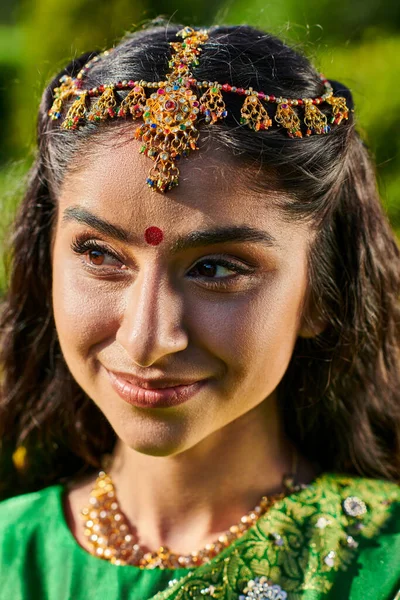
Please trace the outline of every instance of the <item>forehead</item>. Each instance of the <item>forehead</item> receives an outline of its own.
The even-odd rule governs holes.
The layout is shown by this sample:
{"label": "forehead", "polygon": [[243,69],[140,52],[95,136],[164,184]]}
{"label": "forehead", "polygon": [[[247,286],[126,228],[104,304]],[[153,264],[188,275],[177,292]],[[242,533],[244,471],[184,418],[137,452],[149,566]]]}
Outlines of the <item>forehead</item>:
{"label": "forehead", "polygon": [[180,174],[178,187],[165,194],[152,191],[145,182],[155,162],[140,153],[141,142],[133,138],[133,128],[130,135],[115,133],[99,139],[95,138],[87,144],[87,153],[82,160],[77,158],[66,176],[58,199],[60,216],[69,207],[78,205],[108,220],[140,227],[155,225],[180,230],[193,229],[217,224],[270,226],[284,223],[277,204],[277,192],[262,194],[249,190],[247,167],[239,165],[226,150],[209,147],[195,151],[179,162]]}

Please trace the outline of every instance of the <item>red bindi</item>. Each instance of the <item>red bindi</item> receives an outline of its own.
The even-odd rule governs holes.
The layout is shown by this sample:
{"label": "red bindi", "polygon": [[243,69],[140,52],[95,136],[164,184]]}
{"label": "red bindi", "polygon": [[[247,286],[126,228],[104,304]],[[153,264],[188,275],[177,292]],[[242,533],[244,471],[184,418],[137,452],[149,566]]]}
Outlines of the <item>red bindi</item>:
{"label": "red bindi", "polygon": [[145,230],[145,232],[144,236],[147,243],[152,245],[156,245],[160,244],[164,237],[163,233],[161,229],[155,226],[151,226]]}

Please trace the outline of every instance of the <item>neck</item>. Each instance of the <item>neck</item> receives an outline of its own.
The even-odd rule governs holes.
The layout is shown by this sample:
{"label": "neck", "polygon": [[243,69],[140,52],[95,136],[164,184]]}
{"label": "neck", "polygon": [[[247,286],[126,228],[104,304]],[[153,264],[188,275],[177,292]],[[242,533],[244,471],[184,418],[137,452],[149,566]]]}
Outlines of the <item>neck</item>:
{"label": "neck", "polygon": [[293,448],[285,436],[276,410],[271,406],[271,397],[264,402],[238,419],[212,434],[193,447],[173,456],[160,457],[145,455],[134,450],[119,440],[116,445],[107,471],[112,477],[121,509],[135,528],[142,546],[152,551],[166,545],[175,552],[184,554],[200,548],[213,541],[257,505],[263,495],[270,495],[282,491],[282,477],[292,471]]}

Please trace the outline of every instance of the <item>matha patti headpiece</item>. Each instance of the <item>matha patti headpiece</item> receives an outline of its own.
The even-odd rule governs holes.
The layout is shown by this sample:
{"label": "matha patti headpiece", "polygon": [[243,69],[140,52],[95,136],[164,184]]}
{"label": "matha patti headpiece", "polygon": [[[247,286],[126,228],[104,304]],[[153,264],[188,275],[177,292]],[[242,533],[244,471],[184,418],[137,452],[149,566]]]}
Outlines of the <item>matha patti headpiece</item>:
{"label": "matha patti headpiece", "polygon": [[[170,42],[173,52],[169,65],[171,70],[163,82],[152,82],[127,80],[104,84],[90,89],[82,89],[85,76],[93,64],[114,50],[108,50],[90,60],[74,78],[65,75],[59,79],[61,86],[54,89],[54,102],[48,114],[53,120],[61,119],[64,102],[74,99],[61,125],[62,129],[73,130],[79,128],[86,120],[94,122],[103,121],[110,118],[131,116],[135,119],[142,118],[143,122],[135,131],[135,137],[143,142],[140,151],[155,162],[146,181],[153,191],[166,192],[178,184],[179,170],[177,164],[180,158],[188,155],[190,150],[198,150],[197,142],[199,135],[198,120],[213,124],[227,116],[223,93],[234,93],[245,97],[241,110],[241,122],[256,131],[269,129],[274,124],[266,105],[276,105],[274,121],[287,130],[288,136],[301,138],[305,128],[305,135],[328,133],[331,129],[326,116],[317,106],[326,102],[331,108],[330,124],[339,125],[343,119],[348,119],[349,111],[344,97],[335,97],[330,82],[320,75],[326,92],[317,98],[282,98],[249,88],[245,89],[210,81],[200,81],[194,78],[190,69],[198,65],[202,46],[208,39],[207,31],[186,27],[177,33],[184,41]],[[121,101],[117,93],[126,89],[128,93]],[[154,90],[148,98],[145,92],[147,88]],[[300,109],[304,111],[301,119],[298,113]]]}

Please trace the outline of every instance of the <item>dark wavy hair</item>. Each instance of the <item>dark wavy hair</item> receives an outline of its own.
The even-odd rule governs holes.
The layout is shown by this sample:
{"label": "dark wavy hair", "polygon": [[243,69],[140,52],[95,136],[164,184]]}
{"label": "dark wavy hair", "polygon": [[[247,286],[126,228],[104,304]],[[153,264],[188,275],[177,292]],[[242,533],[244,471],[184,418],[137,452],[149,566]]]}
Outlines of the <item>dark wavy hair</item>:
{"label": "dark wavy hair", "polygon": [[[375,172],[366,148],[355,129],[353,114],[328,134],[292,139],[276,127],[256,133],[240,123],[241,98],[233,94],[225,96],[229,115],[224,122],[202,128],[202,135],[215,141],[235,158],[243,175],[249,188],[262,195],[273,186],[283,190],[281,208],[287,219],[306,220],[317,233],[308,256],[308,303],[326,324],[324,331],[312,339],[298,338],[290,364],[277,390],[287,435],[307,458],[318,463],[321,469],[392,480],[400,478],[400,253],[377,193]],[[44,90],[38,114],[38,149],[8,242],[9,284],[2,304],[0,358],[2,374],[0,405],[0,497],[4,497],[38,489],[99,468],[102,454],[112,452],[117,436],[101,412],[72,377],[60,349],[52,310],[51,243],[57,211],[57,196],[63,179],[78,159],[93,148],[93,141],[117,134],[120,127],[133,128],[134,124],[118,119],[83,125],[78,131],[64,131],[47,116],[60,77],[65,74],[75,76],[88,59],[99,53],[93,51],[73,60]],[[284,97],[314,97],[323,93],[320,77],[307,58],[272,35],[248,26],[212,26],[198,66],[192,72],[197,79],[253,88]],[[171,50],[168,42],[175,40],[179,24],[151,24],[124,37],[114,51],[93,65],[83,86],[87,88],[124,79],[154,81],[165,80]],[[11,455],[22,444],[27,450],[26,469],[16,469]],[[346,87],[333,81],[336,94],[345,95],[351,106],[351,94]],[[127,92],[116,92],[121,100]]]}

